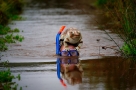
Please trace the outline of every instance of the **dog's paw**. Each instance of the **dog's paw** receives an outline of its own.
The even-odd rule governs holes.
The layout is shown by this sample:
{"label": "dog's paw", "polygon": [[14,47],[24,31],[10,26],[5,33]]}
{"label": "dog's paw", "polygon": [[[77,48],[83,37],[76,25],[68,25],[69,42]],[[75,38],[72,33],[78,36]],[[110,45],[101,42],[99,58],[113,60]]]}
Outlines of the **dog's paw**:
{"label": "dog's paw", "polygon": [[69,51],[71,49],[67,48],[64,48],[64,50]]}
{"label": "dog's paw", "polygon": [[78,52],[80,48],[78,47],[76,47],[76,49]]}

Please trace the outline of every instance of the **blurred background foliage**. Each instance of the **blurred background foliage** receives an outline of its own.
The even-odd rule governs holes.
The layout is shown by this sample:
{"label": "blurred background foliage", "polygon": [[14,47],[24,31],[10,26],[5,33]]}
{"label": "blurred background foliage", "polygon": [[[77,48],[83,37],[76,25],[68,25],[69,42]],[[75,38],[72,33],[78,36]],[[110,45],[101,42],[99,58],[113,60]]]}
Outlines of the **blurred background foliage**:
{"label": "blurred background foliage", "polygon": [[[103,15],[103,18],[97,21],[100,21],[101,27],[101,28],[113,30],[111,31],[118,33],[120,37],[124,40],[124,44],[121,48],[124,54],[125,52],[125,55],[130,56],[135,56],[136,54],[136,9],[135,4],[136,6],[136,1],[134,0],[97,0],[95,3],[96,7],[97,7],[102,10],[103,10],[102,17]],[[104,20],[107,21],[106,23],[102,24]]]}
{"label": "blurred background foliage", "polygon": [[22,8],[24,4],[22,0],[0,0],[0,25],[6,25],[9,21],[10,20],[14,20],[18,18],[18,16],[16,16],[22,12]]}

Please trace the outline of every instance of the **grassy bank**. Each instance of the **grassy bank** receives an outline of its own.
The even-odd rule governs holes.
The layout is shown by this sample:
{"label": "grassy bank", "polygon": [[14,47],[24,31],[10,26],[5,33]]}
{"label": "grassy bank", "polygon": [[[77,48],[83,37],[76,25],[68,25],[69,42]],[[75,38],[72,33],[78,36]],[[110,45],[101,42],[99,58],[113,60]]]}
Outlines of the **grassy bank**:
{"label": "grassy bank", "polygon": [[124,41],[125,42],[123,46],[121,47],[122,53],[123,53],[128,56],[136,56],[136,6],[135,8],[136,2],[133,0],[97,0],[96,3],[96,4],[98,8],[102,8],[103,12],[104,10],[103,16],[107,18],[108,18],[108,22],[102,26],[104,27],[102,28],[110,29],[114,31],[115,32],[117,32]]}
{"label": "grassy bank", "polygon": [[[13,43],[17,43],[15,42],[19,41],[21,42],[24,38],[24,37],[16,33],[20,32],[20,30],[16,28],[15,29],[11,29],[11,28],[7,26],[10,21],[15,20],[19,20],[22,18],[18,15],[22,13],[23,2],[20,0],[0,0],[0,52],[1,53],[1,51],[4,51],[8,49],[7,43],[8,44]],[[0,66],[4,68],[0,71],[0,90],[17,90],[18,84],[12,82],[12,80],[17,78],[20,79],[20,75],[19,75],[16,77],[12,75],[9,67],[8,66],[8,61],[6,62],[1,62],[0,60]],[[1,54],[0,55],[0,59],[2,57]],[[22,90],[22,88],[19,89]]]}
{"label": "grassy bank", "polygon": [[22,41],[24,38],[20,35],[16,34],[18,35],[13,35],[14,32],[19,32],[19,29],[16,28],[16,29],[11,30],[10,27],[7,26],[8,23],[13,20],[21,19],[21,17],[19,17],[19,15],[22,11],[23,3],[23,1],[19,0],[0,0],[0,51],[4,51],[8,49],[8,46],[7,48],[6,43],[15,43],[17,41]]}

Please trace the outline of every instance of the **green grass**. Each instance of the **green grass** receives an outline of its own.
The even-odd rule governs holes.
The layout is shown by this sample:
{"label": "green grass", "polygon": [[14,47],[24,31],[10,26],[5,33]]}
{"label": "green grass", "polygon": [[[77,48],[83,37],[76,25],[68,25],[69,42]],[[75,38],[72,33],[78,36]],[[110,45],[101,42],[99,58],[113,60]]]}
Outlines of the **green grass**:
{"label": "green grass", "polygon": [[13,33],[18,32],[20,32],[20,30],[16,28],[13,30],[10,29],[10,27],[6,26],[11,20],[20,20],[23,18],[18,15],[22,12],[22,8],[24,4],[23,0],[0,0],[0,51],[4,51],[8,49],[7,45],[5,44],[9,43],[7,44],[12,43],[16,43],[17,41],[22,42],[24,39],[24,37],[18,34],[17,35],[13,35]]}
{"label": "green grass", "polygon": [[9,43],[7,44],[14,43],[15,43],[19,41],[20,42],[21,42],[25,39],[24,38],[23,36],[18,34],[14,35],[13,33],[18,32],[16,33],[20,32],[19,29],[16,28],[12,30],[11,31],[10,27],[5,26],[5,27],[1,25],[0,24],[0,28],[1,32],[0,30],[0,35],[5,35],[1,37],[0,38],[0,51],[4,51],[9,49],[8,48],[6,44]]}
{"label": "green grass", "polygon": [[[9,50],[8,49],[8,48],[7,44],[14,43],[19,42],[17,41],[22,42],[24,38],[24,37],[18,34],[15,34],[20,32],[20,30],[16,28],[12,30],[11,28],[7,26],[8,23],[13,20],[20,20],[23,18],[18,15],[22,12],[22,8],[24,4],[22,0],[0,0],[0,54],[2,50],[3,51]],[[3,90],[17,90],[18,84],[12,82],[13,79],[17,79],[20,80],[21,78],[19,73],[18,76],[16,76],[12,75],[9,67],[8,66],[8,61],[3,63],[3,68],[5,68],[1,71],[0,72],[0,86],[2,86]],[[22,87],[20,87],[20,90],[22,90]],[[0,56],[0,60],[1,58],[3,56]],[[1,64],[2,64],[1,60],[0,63]]]}
{"label": "green grass", "polygon": [[130,56],[135,56],[136,54],[136,39],[134,40],[133,40],[130,42],[125,42],[123,46],[122,47],[122,51],[123,49],[124,53]]}
{"label": "green grass", "polygon": [[[12,75],[12,74],[9,67],[8,68],[8,63],[10,62],[6,61],[4,62],[3,63],[3,69],[0,73],[0,84],[4,85],[3,86],[3,90],[17,90],[18,84],[17,84],[14,82],[12,82],[14,78],[15,79],[21,80],[20,74],[19,74],[16,76]],[[22,90],[22,87],[20,87],[20,90]]]}
{"label": "green grass", "polygon": [[[102,7],[105,12],[106,13],[104,13],[106,17],[111,17],[108,23],[112,23],[112,26],[109,27],[115,26],[114,27],[116,28],[112,28],[113,31],[118,33],[123,40],[124,40],[124,44],[121,48],[122,53],[124,53],[124,55],[129,56],[136,56],[136,9],[135,4],[136,2],[133,0],[124,0],[126,1],[122,0],[97,0],[96,2],[96,6],[100,7],[101,9]],[[107,12],[108,14],[108,15],[106,14]],[[106,24],[105,27],[107,27]]]}

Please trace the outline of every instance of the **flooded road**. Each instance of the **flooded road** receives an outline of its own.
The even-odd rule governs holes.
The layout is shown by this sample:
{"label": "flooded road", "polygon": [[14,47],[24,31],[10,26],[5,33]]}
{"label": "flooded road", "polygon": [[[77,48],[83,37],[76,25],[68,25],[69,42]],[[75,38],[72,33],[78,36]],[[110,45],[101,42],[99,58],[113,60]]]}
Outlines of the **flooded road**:
{"label": "flooded road", "polygon": [[[22,32],[19,33],[25,37],[25,38],[23,42],[9,45],[9,49],[8,51],[4,53],[5,59],[7,56],[7,59],[14,57],[31,58],[54,58],[55,54],[55,41],[56,35],[62,25],[65,25],[66,27],[65,29],[72,27],[78,28],[81,32],[83,37],[83,45],[80,51],[80,56],[83,58],[89,58],[101,56],[118,56],[117,50],[119,49],[115,43],[113,42],[115,41],[119,46],[121,46],[123,42],[122,41],[119,37],[118,35],[113,33],[108,30],[106,30],[109,34],[114,40],[114,41],[109,37],[105,32],[98,29],[98,26],[93,24],[95,21],[95,15],[93,12],[96,12],[92,9],[89,9],[88,12],[92,12],[93,13],[91,14],[86,13],[88,8],[76,7],[79,3],[70,2],[66,1],[61,3],[62,2],[54,1],[47,1],[47,2],[40,0],[41,1],[33,0],[29,2],[28,1],[25,7],[24,6],[24,11],[21,16],[27,20],[19,21],[13,21],[9,26],[14,29],[15,28],[19,28]],[[107,47],[107,49],[102,49],[102,47]]]}
{"label": "flooded road", "polygon": [[68,87],[65,87],[62,85],[57,77],[57,73],[56,68],[57,67],[56,62],[42,62],[24,63],[12,63],[10,64],[12,73],[17,76],[17,74],[20,74],[21,75],[21,79],[20,81],[16,80],[13,80],[17,82],[19,86],[23,88],[23,90],[46,90],[44,89],[50,90],[54,90],[52,89],[59,90],[136,90],[136,81],[135,83],[136,77],[136,62],[119,57],[105,57],[107,58],[99,59],[95,59],[81,60],[81,64],[83,69],[82,83],[76,84],[69,84],[68,81],[63,78],[64,81],[67,86]]}
{"label": "flooded road", "polygon": [[[52,0],[48,1],[40,0],[27,0],[26,5],[24,8],[24,12],[20,15],[26,20],[18,21],[14,21],[8,25],[12,28],[19,28],[22,32],[18,33],[25,37],[24,41],[20,43],[12,44],[9,45],[9,50],[2,52],[3,56],[1,61],[9,60],[12,73],[15,75],[20,74],[21,76],[21,81],[15,80],[24,90],[63,90],[67,89],[68,90],[108,90],[135,90],[136,88],[134,80],[136,76],[135,75],[135,64],[134,68],[130,68],[130,61],[117,57],[106,58],[102,59],[101,56],[119,56],[119,53],[116,51],[120,50],[114,42],[115,41],[120,47],[123,43],[117,34],[113,33],[108,30],[106,30],[110,36],[115,40],[113,41],[105,32],[106,31],[99,30],[97,25],[93,24],[95,17],[95,10],[88,9],[92,11],[87,11],[86,4],[82,0],[77,2],[71,1],[67,1],[63,0],[63,1]],[[83,45],[80,51],[80,58],[83,69],[84,74],[82,78],[82,83],[74,85],[68,84],[66,80],[67,88],[63,87],[57,77],[56,66],[56,58],[55,51],[56,53],[55,45],[55,41],[56,35],[62,25],[66,25],[66,28],[73,27],[77,28],[81,31],[83,38]],[[86,12],[91,12],[91,14],[87,14]],[[101,48],[106,46],[106,49]],[[128,77],[134,77],[130,79]],[[85,5],[80,4],[84,3]]]}

